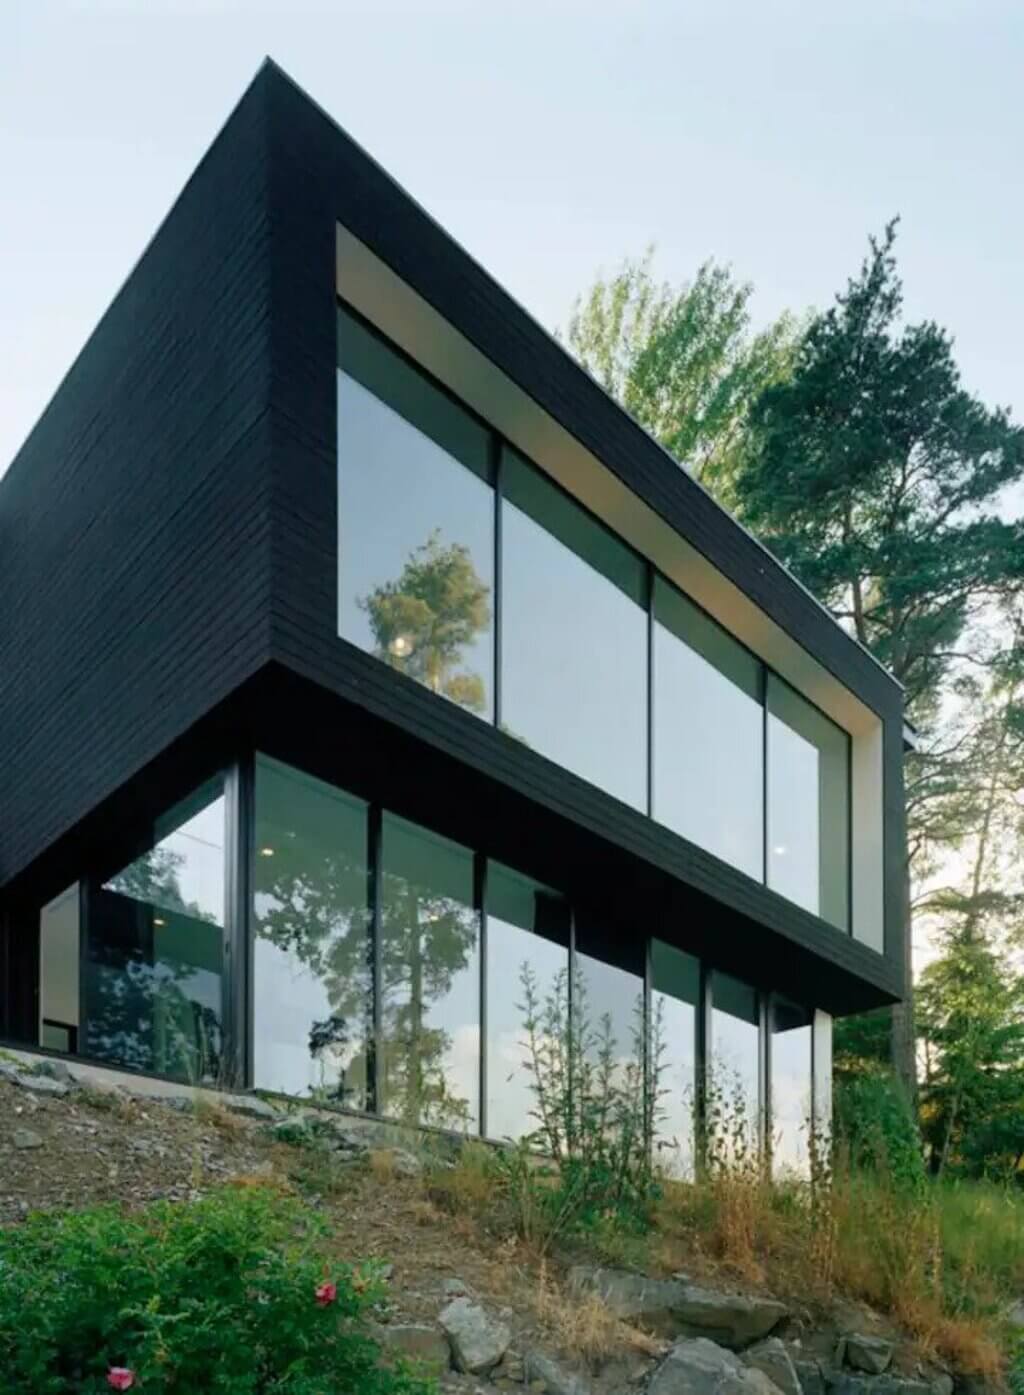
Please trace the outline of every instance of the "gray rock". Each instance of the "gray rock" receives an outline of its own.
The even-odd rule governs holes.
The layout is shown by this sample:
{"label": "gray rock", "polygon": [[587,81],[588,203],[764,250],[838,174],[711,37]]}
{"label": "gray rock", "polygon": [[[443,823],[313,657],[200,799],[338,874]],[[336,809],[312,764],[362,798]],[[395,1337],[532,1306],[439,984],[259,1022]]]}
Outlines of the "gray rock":
{"label": "gray rock", "polygon": [[744,1354],[744,1364],[761,1371],[776,1385],[783,1395],[804,1395],[802,1384],[785,1344],[778,1337],[769,1337],[749,1348]]}
{"label": "gray rock", "polygon": [[931,1386],[925,1381],[895,1376],[891,1374],[871,1375],[847,1371],[825,1371],[825,1381],[828,1395],[931,1395]]}
{"label": "gray rock", "polygon": [[1017,1300],[1006,1309],[1005,1316],[1006,1321],[1011,1328],[1024,1329],[1024,1297]]}
{"label": "gray rock", "polygon": [[43,1095],[55,1097],[63,1097],[69,1093],[69,1085],[62,1080],[58,1080],[45,1075],[35,1075],[22,1072],[15,1072],[11,1078],[15,1084],[38,1095]]}
{"label": "gray rock", "polygon": [[74,1083],[76,1078],[64,1061],[57,1059],[37,1061],[31,1068],[31,1075],[40,1075],[68,1083]]}
{"label": "gray rock", "polygon": [[461,1278],[455,1277],[450,1277],[443,1280],[441,1286],[441,1290],[444,1295],[449,1298],[453,1298],[467,1296],[469,1290],[466,1284]]}
{"label": "gray rock", "polygon": [[675,1343],[653,1376],[648,1387],[648,1395],[778,1395],[777,1387],[761,1370],[744,1366],[735,1354],[707,1338],[683,1339]]}
{"label": "gray rock", "polygon": [[850,1366],[874,1375],[881,1375],[888,1367],[893,1357],[894,1343],[879,1337],[860,1334],[847,1334],[845,1338],[845,1360]]}
{"label": "gray rock", "polygon": [[506,1323],[491,1317],[483,1308],[460,1296],[448,1304],[439,1315],[439,1321],[450,1341],[456,1369],[472,1374],[486,1373],[499,1363],[510,1343],[511,1333]]}
{"label": "gray rock", "polygon": [[397,1147],[392,1147],[381,1150],[384,1156],[389,1158],[392,1171],[396,1176],[409,1178],[421,1176],[423,1170],[423,1165],[415,1155],[404,1149]]}
{"label": "gray rock", "polygon": [[448,1370],[451,1362],[451,1351],[448,1339],[443,1332],[433,1326],[417,1324],[391,1324],[378,1330],[377,1334],[382,1346],[394,1354],[412,1362],[420,1363],[430,1374],[437,1375]]}
{"label": "gray rock", "polygon": [[566,1370],[541,1352],[530,1351],[524,1354],[524,1372],[526,1383],[533,1388],[535,1382],[542,1382],[547,1395],[590,1395],[590,1387],[576,1375]]}
{"label": "gray rock", "polygon": [[524,1357],[511,1349],[509,1349],[495,1368],[490,1372],[490,1378],[494,1383],[502,1380],[517,1384],[523,1384],[526,1379],[526,1367]]}
{"label": "gray rock", "polygon": [[825,1382],[822,1367],[819,1361],[813,1358],[797,1358],[793,1357],[794,1368],[801,1385],[804,1395],[825,1395]]}
{"label": "gray rock", "polygon": [[596,1292],[616,1316],[639,1324],[663,1336],[711,1337],[727,1347],[739,1349],[769,1334],[787,1314],[786,1306],[772,1299],[731,1294],[706,1289],[678,1280],[657,1280],[627,1271],[576,1265],[570,1272],[570,1288],[577,1293]]}
{"label": "gray rock", "polygon": [[267,1101],[254,1094],[222,1094],[219,1098],[219,1102],[227,1109],[234,1113],[244,1116],[267,1121],[277,1120],[280,1116],[279,1111]]}
{"label": "gray rock", "polygon": [[14,1148],[21,1150],[35,1149],[41,1147],[44,1141],[42,1136],[37,1132],[27,1127],[18,1127],[13,1130],[11,1137]]}
{"label": "gray rock", "polygon": [[933,1395],[953,1395],[955,1384],[952,1375],[946,1372],[940,1372],[931,1379],[930,1386]]}

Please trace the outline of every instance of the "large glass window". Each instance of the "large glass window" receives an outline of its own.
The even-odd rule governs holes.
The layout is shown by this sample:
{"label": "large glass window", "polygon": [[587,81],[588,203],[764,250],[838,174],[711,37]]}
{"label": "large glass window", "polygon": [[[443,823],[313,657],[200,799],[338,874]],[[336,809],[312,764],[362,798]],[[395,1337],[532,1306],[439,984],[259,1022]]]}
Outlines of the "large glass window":
{"label": "large glass window", "polygon": [[216,1080],[221,1072],[221,999],[225,890],[223,785],[218,776],[158,821],[151,846],[100,887],[89,892],[82,990],[85,1017],[79,1040],[85,1055],[192,1082]]}
{"label": "large glass window", "polygon": [[759,661],[667,582],[657,579],[654,594],[653,813],[656,819],[760,881],[763,877],[764,826],[762,669]]}
{"label": "large glass window", "polygon": [[810,1135],[812,1111],[812,1015],[808,1010],[780,996],[772,1001],[770,1062],[771,1150],[773,1171],[778,1175],[807,1176],[810,1164]]}
{"label": "large glass window", "polygon": [[259,1087],[299,1095],[312,1091],[359,1110],[367,1106],[367,1030],[372,1006],[368,903],[368,806],[332,786],[261,756],[256,764],[253,916],[254,1082]]}
{"label": "large glass window", "polygon": [[669,1176],[686,1179],[693,1175],[695,1155],[694,1120],[698,1007],[700,1000],[700,971],[697,959],[657,939],[651,940],[651,1002],[650,1035],[654,1160]]}
{"label": "large glass window", "polygon": [[502,725],[506,731],[541,753],[640,810],[647,804],[647,634],[645,565],[635,554],[518,456],[506,450],[503,462],[502,564]]}
{"label": "large glass window", "polygon": [[756,1157],[760,1146],[760,1023],[758,994],[753,987],[727,974],[716,972],[712,976],[712,1016],[707,1092],[707,1129],[709,1146],[715,1156],[733,1161]]}
{"label": "large glass window", "polygon": [[352,316],[339,311],[338,436],[339,634],[459,705],[489,719],[493,718],[493,671],[494,501],[490,478],[490,439],[487,431]]}
{"label": "large glass window", "polygon": [[40,909],[39,986],[39,1044],[50,1049],[70,1053],[77,1051],[79,1019],[80,885],[76,882]]}
{"label": "large glass window", "polygon": [[567,1026],[570,910],[565,899],[548,888],[501,865],[488,864],[486,901],[487,1083],[486,1133],[491,1137],[517,1139],[536,1132],[544,1144],[545,1111],[537,1089],[558,1078],[560,1054],[555,1028]]}
{"label": "large glass window", "polygon": [[463,847],[386,813],[383,820],[382,881],[380,913],[382,1097],[380,1111],[411,1124],[419,1123],[473,1131],[477,1127],[480,1065],[478,915],[474,908],[473,855]]}
{"label": "large glass window", "polygon": [[583,1062],[593,1070],[595,1088],[602,1069],[602,1058],[611,1064],[610,1082],[636,1100],[637,1108],[643,1108],[645,1052],[644,938],[585,909],[577,911],[575,967],[572,989],[572,1026]]}
{"label": "large glass window", "polygon": [[784,896],[845,930],[849,921],[849,736],[775,675],[768,674],[767,693],[768,806],[767,810],[768,884]]}

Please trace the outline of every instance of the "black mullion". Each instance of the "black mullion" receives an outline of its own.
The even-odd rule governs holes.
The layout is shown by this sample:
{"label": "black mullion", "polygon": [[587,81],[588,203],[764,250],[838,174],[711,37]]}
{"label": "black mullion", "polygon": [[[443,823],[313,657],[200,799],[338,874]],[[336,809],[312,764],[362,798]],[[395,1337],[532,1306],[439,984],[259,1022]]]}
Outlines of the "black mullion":
{"label": "black mullion", "polygon": [[481,1137],[487,1137],[487,1058],[488,1028],[487,961],[488,939],[488,920],[486,904],[487,870],[487,858],[479,852],[474,855],[474,898],[479,930],[479,1093],[478,1130]]}
{"label": "black mullion", "polygon": [[569,969],[567,989],[567,1017],[568,1021],[567,1062],[567,1117],[565,1121],[565,1141],[568,1152],[572,1141],[574,1113],[574,1090],[575,1086],[573,1064],[575,1057],[577,1028],[575,1007],[577,966],[576,943],[576,913],[574,904],[569,904],[569,930],[568,943]]}
{"label": "black mullion", "polygon": [[758,1112],[758,1123],[760,1138],[760,1149],[763,1165],[770,1174],[772,1163],[771,1045],[771,1037],[774,1012],[774,996],[758,991],[759,1059],[758,1065],[760,1104]]}
{"label": "black mullion", "polygon": [[648,562],[647,567],[647,710],[646,714],[647,730],[647,813],[649,817],[654,817],[654,760],[655,756],[654,733],[655,710],[654,705],[654,609],[656,578],[655,568]]}
{"label": "black mullion", "polygon": [[712,1071],[712,970],[701,960],[699,967],[699,985],[697,1009],[695,1013],[695,1024],[696,1090],[694,1123],[695,1165],[698,1170],[704,1169],[707,1159],[708,1097],[713,1085],[711,1077]]}
{"label": "black mullion", "polygon": [[497,434],[492,432],[491,441],[494,506],[493,650],[494,660],[493,687],[494,726],[500,730],[502,718],[502,688],[501,684],[502,662],[502,613],[503,505],[503,444]]}
{"label": "black mullion", "polygon": [[652,966],[651,937],[647,934],[645,941],[642,1020],[643,1038],[642,1046],[645,1136],[649,1162],[653,1163],[655,1111],[656,1107],[656,1082],[654,1076],[655,1063],[653,1057],[652,1010]]}
{"label": "black mullion", "polygon": [[761,676],[762,736],[762,885],[770,886],[770,870],[769,856],[771,844],[769,822],[770,777],[769,766],[769,712],[768,703],[769,683],[767,667],[762,662],[760,671]]}
{"label": "black mullion", "polygon": [[253,981],[252,920],[255,819],[254,796],[254,762],[251,754],[246,754],[227,771],[224,778],[225,806],[225,874],[223,1019],[222,1030],[227,1077],[236,1087],[249,1088],[253,1085],[254,1052],[254,985]]}
{"label": "black mullion", "polygon": [[[854,920],[853,827],[853,736],[847,732],[846,748],[847,752],[847,785],[846,789],[847,821],[846,839],[847,847],[847,905],[846,912],[847,920],[846,929],[851,938],[854,933]],[[882,816],[884,819],[884,799]]]}
{"label": "black mullion", "polygon": [[370,805],[368,812],[368,858],[367,881],[368,939],[367,951],[371,977],[371,986],[367,1028],[367,1057],[366,1104],[369,1112],[379,1114],[383,1113],[382,976],[382,867],[383,817],[380,805]]}

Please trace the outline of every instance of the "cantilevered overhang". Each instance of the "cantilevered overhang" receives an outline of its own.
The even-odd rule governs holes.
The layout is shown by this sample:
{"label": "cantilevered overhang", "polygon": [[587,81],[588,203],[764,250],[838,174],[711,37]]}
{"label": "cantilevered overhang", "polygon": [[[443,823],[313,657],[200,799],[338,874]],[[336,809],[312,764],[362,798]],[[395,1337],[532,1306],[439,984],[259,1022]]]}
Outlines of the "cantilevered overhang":
{"label": "cantilevered overhang", "polygon": [[[257,80],[266,96],[271,147],[275,418],[281,439],[279,500],[290,521],[278,557],[274,654],[280,661],[450,751],[637,852],[707,895],[730,877],[681,847],[665,829],[545,762],[499,732],[424,693],[338,638],[334,624],[336,527],[337,410],[334,374],[335,296],[350,304],[723,623],[736,636],[852,735],[854,936],[846,935],[757,885],[736,887],[748,928],[732,932],[741,944],[754,925],[773,926],[849,974],[852,1002],[857,984],[879,1003],[900,995],[903,980],[904,876],[901,688],[791,574],[686,472],[350,138],[278,70],[269,64]],[[866,946],[884,940],[884,955]]]}

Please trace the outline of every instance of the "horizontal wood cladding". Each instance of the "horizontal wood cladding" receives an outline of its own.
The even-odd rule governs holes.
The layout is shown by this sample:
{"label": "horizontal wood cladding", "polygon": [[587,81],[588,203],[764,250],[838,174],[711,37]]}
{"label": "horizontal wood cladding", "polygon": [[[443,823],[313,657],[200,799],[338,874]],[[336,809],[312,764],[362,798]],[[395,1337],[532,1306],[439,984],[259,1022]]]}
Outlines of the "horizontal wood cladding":
{"label": "horizontal wood cladding", "polygon": [[23,869],[260,666],[268,654],[271,569],[269,238],[266,91],[257,83],[243,98],[86,345],[0,485],[0,887]]}

